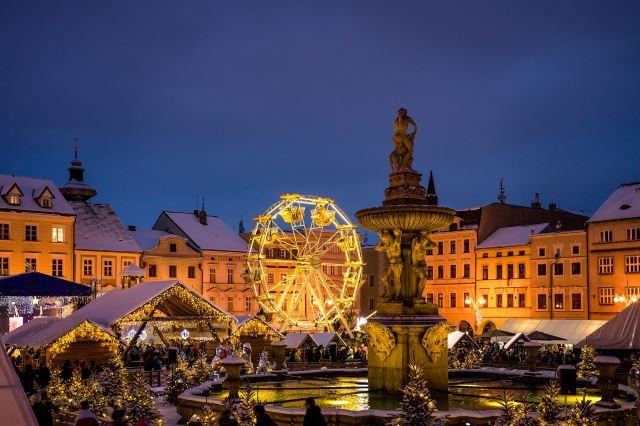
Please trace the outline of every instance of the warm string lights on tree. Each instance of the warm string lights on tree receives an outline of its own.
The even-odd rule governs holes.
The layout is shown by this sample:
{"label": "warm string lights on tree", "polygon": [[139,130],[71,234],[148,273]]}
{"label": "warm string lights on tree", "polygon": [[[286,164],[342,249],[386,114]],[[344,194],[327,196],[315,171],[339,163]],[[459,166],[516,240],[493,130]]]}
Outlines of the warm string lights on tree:
{"label": "warm string lights on tree", "polygon": [[400,407],[401,414],[394,419],[393,424],[399,426],[438,426],[446,424],[446,420],[434,416],[435,406],[434,400],[430,397],[430,393],[426,379],[424,377],[423,364],[410,363],[408,366],[409,370],[409,380],[402,390],[403,397],[400,403]]}
{"label": "warm string lights on tree", "polygon": [[585,378],[590,378],[598,375],[598,370],[594,363],[594,359],[596,355],[596,349],[590,346],[586,345],[581,348],[580,359],[577,365],[577,373],[578,377]]}
{"label": "warm string lights on tree", "polygon": [[68,408],[74,411],[78,410],[82,401],[88,401],[92,412],[98,416],[106,415],[108,403],[101,386],[96,377],[92,376],[86,380],[82,380],[79,370],[74,370],[69,384],[67,388],[67,396],[70,401]]}
{"label": "warm string lights on tree", "polygon": [[73,329],[59,338],[49,346],[47,354],[50,360],[52,360],[67,350],[70,345],[82,343],[105,346],[111,354],[117,354],[119,347],[117,340],[110,334],[99,326],[88,321],[84,321]]}
{"label": "warm string lights on tree", "polygon": [[165,388],[165,393],[167,402],[174,405],[177,403],[177,399],[180,394],[190,387],[191,383],[191,375],[188,364],[184,356],[179,355],[176,362],[172,367],[172,371],[167,380]]}
{"label": "warm string lights on tree", "polygon": [[549,424],[549,426],[558,424],[559,416],[563,407],[559,401],[560,393],[560,389],[556,381],[554,380],[546,384],[544,392],[537,407],[538,415],[541,424],[545,426]]}
{"label": "warm string lights on tree", "polygon": [[129,377],[128,386],[124,396],[127,412],[127,417],[130,423],[137,424],[140,419],[144,419],[151,424],[162,424],[160,414],[157,409],[150,389],[147,385],[145,375],[139,372],[135,372]]}
{"label": "warm string lights on tree", "polygon": [[239,398],[235,399],[231,399],[227,398],[226,405],[231,411],[239,426],[252,426],[257,423],[253,409],[255,404],[260,404],[255,391],[250,381],[246,381],[246,382],[239,391]]}
{"label": "warm string lights on tree", "polygon": [[111,404],[120,399],[124,399],[128,384],[128,374],[124,364],[120,356],[116,356],[104,367],[103,371],[98,374],[98,379],[103,389],[105,396],[110,404]]}
{"label": "warm string lights on tree", "polygon": [[194,364],[192,373],[191,380],[195,385],[199,385],[207,381],[211,380],[213,369],[210,364],[204,356],[198,358]]}

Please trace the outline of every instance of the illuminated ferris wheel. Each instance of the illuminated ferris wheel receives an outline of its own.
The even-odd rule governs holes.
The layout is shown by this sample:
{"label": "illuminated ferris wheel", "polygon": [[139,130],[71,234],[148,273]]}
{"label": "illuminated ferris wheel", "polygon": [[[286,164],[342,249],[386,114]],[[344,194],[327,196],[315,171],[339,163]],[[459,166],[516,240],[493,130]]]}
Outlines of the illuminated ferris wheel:
{"label": "illuminated ferris wheel", "polygon": [[262,214],[254,218],[256,223],[251,236],[248,255],[246,278],[252,285],[256,298],[264,311],[275,315],[284,328],[293,326],[301,329],[332,330],[340,328],[351,330],[346,315],[353,306],[362,278],[362,255],[358,233],[346,214],[328,198],[295,194],[284,194],[281,199]]}

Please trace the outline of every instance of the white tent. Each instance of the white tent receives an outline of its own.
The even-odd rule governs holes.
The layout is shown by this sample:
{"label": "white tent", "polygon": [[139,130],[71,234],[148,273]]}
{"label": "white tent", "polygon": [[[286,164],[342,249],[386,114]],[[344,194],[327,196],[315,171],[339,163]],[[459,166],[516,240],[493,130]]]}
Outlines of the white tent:
{"label": "white tent", "polygon": [[105,332],[113,337],[113,332],[108,328],[90,321],[79,318],[40,317],[42,318],[35,318],[24,325],[3,336],[1,340],[5,345],[26,348],[38,349],[54,342],[61,337],[76,328],[85,321],[89,322],[95,327]]}
{"label": "white tent", "polygon": [[448,334],[448,349],[451,349],[462,340],[472,342],[473,346],[478,347],[477,342],[467,333],[457,330]]}
{"label": "white tent", "polygon": [[327,347],[330,343],[334,342],[341,345],[346,346],[346,345],[342,338],[337,333],[333,332],[319,332],[311,334],[312,338],[317,345],[318,346]]}
{"label": "white tent", "polygon": [[0,410],[2,413],[2,424],[11,425],[36,425],[37,421],[35,417],[11,362],[5,350],[3,345],[0,344]]}
{"label": "white tent", "polygon": [[601,320],[572,320],[528,319],[509,319],[502,325],[501,329],[509,332],[516,333],[530,334],[534,331],[538,331],[560,337],[566,340],[554,341],[546,341],[543,343],[571,344],[575,344],[582,340],[588,335],[603,325],[607,321]]}
{"label": "white tent", "polygon": [[307,343],[311,346],[317,346],[317,345],[313,338],[307,333],[297,333],[293,332],[287,334],[283,340],[276,342],[271,345],[276,346],[283,346],[288,349],[297,349]]}
{"label": "white tent", "polygon": [[507,350],[513,346],[517,341],[530,342],[531,340],[525,334],[520,332],[511,337],[509,341],[504,345],[504,349]]}
{"label": "white tent", "polygon": [[588,335],[580,342],[576,346],[580,347],[586,344],[597,349],[640,350],[640,302],[635,302],[620,312],[616,316]]}

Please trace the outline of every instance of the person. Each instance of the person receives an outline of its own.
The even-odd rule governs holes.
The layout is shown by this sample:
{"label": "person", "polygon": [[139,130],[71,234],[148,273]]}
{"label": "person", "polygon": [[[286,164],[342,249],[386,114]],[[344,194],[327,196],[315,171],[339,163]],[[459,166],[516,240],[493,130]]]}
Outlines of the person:
{"label": "person", "polygon": [[124,409],[120,400],[118,400],[114,403],[113,410],[111,415],[112,421],[112,426],[125,426],[128,424],[125,418],[126,416],[126,410]]}
{"label": "person", "polygon": [[219,426],[238,426],[238,424],[237,420],[232,417],[232,413],[230,409],[224,409],[221,414],[220,417],[219,422]]}
{"label": "person", "polygon": [[47,366],[45,361],[41,361],[37,376],[37,380],[38,384],[41,389],[45,389],[48,385],[49,384],[51,375],[50,370]]}
{"label": "person", "polygon": [[44,396],[40,393],[35,393],[32,397],[32,408],[37,421],[39,426],[53,426],[53,405],[50,400],[46,397],[46,393]]}
{"label": "person", "polygon": [[305,401],[305,405],[306,411],[303,422],[303,426],[326,426],[326,422],[323,415],[322,415],[320,407],[316,405],[314,397],[308,397]]}
{"label": "person", "polygon": [[75,426],[99,426],[96,416],[89,410],[90,406],[89,401],[83,400],[80,405],[80,410],[75,420]]}
{"label": "person", "polygon": [[90,379],[89,378],[91,374],[91,371],[88,364],[85,360],[82,360],[80,364],[80,369],[81,379],[84,380]]}
{"label": "person", "polygon": [[30,394],[34,392],[34,373],[32,364],[28,363],[25,368],[21,375],[21,382],[23,387],[26,394]]}
{"label": "person", "polygon": [[276,424],[265,411],[265,407],[260,404],[256,404],[253,409],[256,417],[256,422],[255,426],[277,426]]}
{"label": "person", "polygon": [[61,372],[61,378],[63,382],[68,383],[70,380],[72,376],[73,371],[72,367],[71,362],[70,360],[66,360],[63,365]]}

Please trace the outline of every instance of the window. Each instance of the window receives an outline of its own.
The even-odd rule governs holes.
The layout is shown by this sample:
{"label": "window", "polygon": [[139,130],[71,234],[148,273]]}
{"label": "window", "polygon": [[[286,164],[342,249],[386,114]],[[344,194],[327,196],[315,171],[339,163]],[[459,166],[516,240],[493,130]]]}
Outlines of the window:
{"label": "window", "polygon": [[434,300],[433,293],[427,293],[427,295],[426,299],[428,303],[432,303],[433,305]]}
{"label": "window", "polygon": [[234,310],[234,301],[233,297],[228,297],[227,300],[227,311],[230,312]]}
{"label": "window", "polygon": [[443,306],[443,297],[444,297],[443,293],[438,293],[438,307],[442,308]]}
{"label": "window", "polygon": [[37,241],[37,226],[33,225],[26,225],[25,228],[25,241]]}
{"label": "window", "polygon": [[518,266],[518,278],[520,279],[524,279],[525,277],[526,268],[524,263],[519,263]]}
{"label": "window", "polygon": [[282,259],[286,259],[286,250],[281,248],[280,250],[279,248],[279,258]]}
{"label": "window", "polygon": [[123,269],[125,268],[129,265],[133,263],[132,261],[128,260],[123,260],[122,265]]}
{"label": "window", "polygon": [[438,251],[437,252],[438,255],[442,255],[443,253],[443,242],[441,241],[439,241],[437,247]]}
{"label": "window", "polygon": [[57,277],[62,277],[63,275],[63,260],[61,259],[53,259],[52,262],[52,276]]}
{"label": "window", "polygon": [[470,293],[464,293],[463,302],[464,303],[466,304],[466,301],[469,300],[470,300]]}
{"label": "window", "polygon": [[438,268],[438,279],[442,279],[444,275],[444,267],[441,265],[439,265]]}
{"label": "window", "polygon": [[148,273],[150,278],[154,278],[157,277],[157,265],[153,264],[150,264],[148,268]]}
{"label": "window", "polygon": [[486,252],[482,254],[483,259],[484,258],[488,258],[488,253]]}
{"label": "window", "polygon": [[169,277],[172,278],[176,278],[177,276],[177,265],[169,265]]}
{"label": "window", "polygon": [[188,278],[192,279],[196,277],[196,275],[195,266],[188,266]]}
{"label": "window", "polygon": [[457,303],[456,296],[457,298],[457,294],[452,292],[451,294],[450,292],[450,307],[455,308]]}
{"label": "window", "polygon": [[598,258],[598,273],[602,275],[607,274],[612,274],[613,272],[613,257],[602,257]]}
{"label": "window", "polygon": [[628,228],[626,231],[626,237],[628,241],[631,241],[640,240],[640,228]]}
{"label": "window", "polygon": [[628,273],[636,273],[640,272],[640,256],[635,255],[633,256],[626,256],[625,259],[625,272]]}
{"label": "window", "polygon": [[564,272],[563,265],[562,261],[554,264],[554,275],[558,276],[562,276]]}
{"label": "window", "polygon": [[489,298],[487,294],[483,294],[483,306],[485,303],[488,307],[488,304]]}
{"label": "window", "polygon": [[430,256],[433,255],[433,249],[427,249],[426,251],[426,255]]}
{"label": "window", "polygon": [[463,278],[469,278],[470,276],[470,264],[464,264],[463,267]]}
{"label": "window", "polygon": [[507,256],[513,256],[513,251],[508,251],[507,254]]}
{"label": "window", "polygon": [[564,294],[555,294],[554,297],[554,309],[559,310],[563,310],[564,308]]}
{"label": "window", "polygon": [[512,294],[507,294],[507,307],[511,308],[514,307],[514,295]]}
{"label": "window", "polygon": [[523,293],[519,293],[518,296],[518,307],[526,307],[525,296],[525,294]]}
{"label": "window", "polygon": [[614,293],[614,288],[612,287],[603,287],[599,288],[599,301],[600,305],[613,305]]}
{"label": "window", "polygon": [[450,265],[450,278],[456,278],[457,269],[456,271],[456,265]]}
{"label": "window", "polygon": [[52,242],[57,243],[62,243],[65,241],[64,234],[64,227],[57,226],[53,226],[52,229]]}
{"label": "window", "polygon": [[428,280],[432,280],[433,278],[433,266],[427,266],[427,274],[426,279]]}
{"label": "window", "polygon": [[233,275],[233,269],[228,269],[227,272],[227,283],[231,283],[230,284],[234,282]]}
{"label": "window", "polygon": [[503,265],[496,265],[496,279],[502,279],[503,277]]}
{"label": "window", "polygon": [[267,277],[268,284],[274,284],[275,280],[275,277],[273,273],[269,273],[268,272]]}
{"label": "window", "polygon": [[502,257],[502,252],[497,252],[496,255],[496,257]]}
{"label": "window", "polygon": [[602,230],[604,231],[600,231],[600,242],[603,243],[608,243],[612,241],[612,230]]}
{"label": "window", "polygon": [[108,277],[113,277],[113,261],[111,260],[104,260],[103,263],[103,276]]}
{"label": "window", "polygon": [[374,298],[369,298],[369,309],[370,311],[374,310],[374,306],[375,306],[374,302]]}
{"label": "window", "polygon": [[91,277],[94,275],[93,272],[93,260],[91,259],[83,259],[83,276],[87,277]]}
{"label": "window", "polygon": [[469,253],[470,251],[470,241],[469,239],[465,239],[463,242],[463,252],[465,253]]}
{"label": "window", "polygon": [[248,313],[252,311],[252,302],[251,297],[245,297],[245,313],[246,311]]}
{"label": "window", "polygon": [[456,243],[455,241],[451,241],[450,244],[450,254],[455,254],[456,252]]}
{"label": "window", "polygon": [[215,268],[210,268],[209,273],[209,282],[212,283],[216,283],[216,272]]}
{"label": "window", "polygon": [[519,256],[523,256],[525,255],[525,251],[524,250],[520,250],[518,253]]}
{"label": "window", "polygon": [[46,197],[42,197],[44,198],[41,198],[41,206],[44,208],[51,208],[52,206],[52,202],[51,198]]}
{"label": "window", "polygon": [[368,281],[369,287],[374,287],[375,285],[374,279],[374,275],[369,275],[369,277]]}
{"label": "window", "polygon": [[627,290],[627,295],[629,298],[633,297],[640,298],[640,287],[627,287],[626,292]]}
{"label": "window", "polygon": [[20,195],[18,194],[13,193],[8,195],[7,200],[8,204],[13,205],[19,205],[20,203]]}
{"label": "window", "polygon": [[496,297],[496,307],[500,308],[503,307],[503,295],[501,294],[497,294]]}
{"label": "window", "polygon": [[0,257],[0,276],[8,276],[9,274],[9,258],[7,257]]}
{"label": "window", "polygon": [[482,279],[484,280],[488,280],[488,265],[483,265],[482,270]]}
{"label": "window", "polygon": [[25,272],[29,273],[30,272],[36,272],[37,270],[37,259],[35,258],[25,258]]}
{"label": "window", "polygon": [[507,267],[507,278],[509,279],[513,279],[514,275],[514,265],[512,264],[508,264]]}
{"label": "window", "polygon": [[1,223],[0,226],[0,240],[9,240],[10,238],[9,228],[9,224],[5,223]]}
{"label": "window", "polygon": [[174,243],[170,243],[169,246],[169,251],[172,252],[177,252],[177,245]]}
{"label": "window", "polygon": [[539,248],[538,251],[538,256],[541,257],[545,257],[545,248]]}
{"label": "window", "polygon": [[540,276],[546,276],[547,274],[547,265],[545,264],[538,264],[537,267],[537,275]]}
{"label": "window", "polygon": [[572,245],[572,254],[574,255],[576,255],[580,254],[580,249],[579,245]]}
{"label": "window", "polygon": [[545,294],[538,294],[537,299],[537,305],[539,310],[546,310],[547,308],[547,295]]}
{"label": "window", "polygon": [[582,310],[582,299],[581,294],[577,293],[573,293],[571,296],[571,309],[574,310]]}
{"label": "window", "polygon": [[579,262],[572,262],[571,265],[571,274],[574,275],[580,275],[581,273],[581,263]]}

